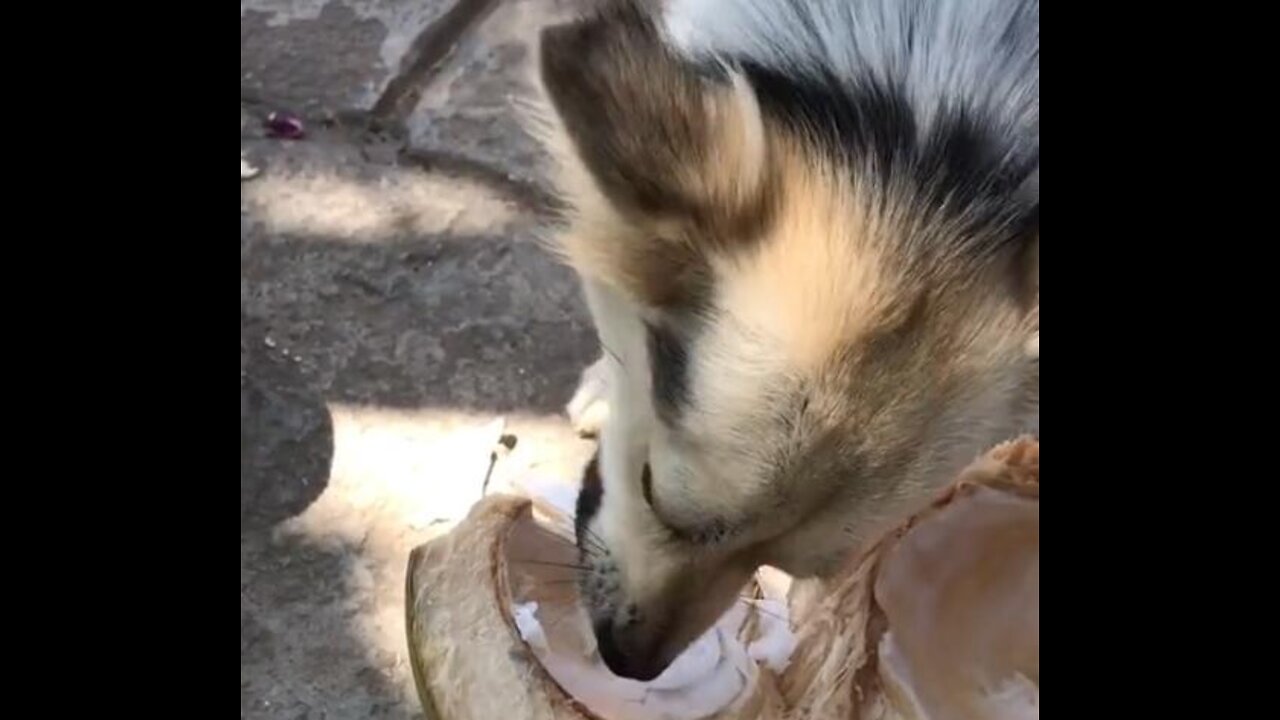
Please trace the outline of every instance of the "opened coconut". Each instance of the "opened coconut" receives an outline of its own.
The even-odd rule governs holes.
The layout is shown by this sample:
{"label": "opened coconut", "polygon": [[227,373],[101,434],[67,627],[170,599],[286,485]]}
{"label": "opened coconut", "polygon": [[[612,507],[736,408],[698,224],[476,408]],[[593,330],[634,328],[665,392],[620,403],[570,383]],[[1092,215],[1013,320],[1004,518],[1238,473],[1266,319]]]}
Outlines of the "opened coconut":
{"label": "opened coconut", "polygon": [[577,602],[573,571],[577,559],[564,513],[527,498],[496,496],[481,501],[455,530],[414,550],[409,563],[406,626],[416,686],[429,718],[576,719],[820,718],[870,720],[1038,719],[1038,442],[1026,438],[995,448],[969,468],[929,506],[857,554],[832,579],[794,583],[785,602],[778,594],[788,585],[767,577],[755,580],[747,593],[763,599],[737,606],[654,681],[641,683],[612,676],[597,657],[589,624]]}

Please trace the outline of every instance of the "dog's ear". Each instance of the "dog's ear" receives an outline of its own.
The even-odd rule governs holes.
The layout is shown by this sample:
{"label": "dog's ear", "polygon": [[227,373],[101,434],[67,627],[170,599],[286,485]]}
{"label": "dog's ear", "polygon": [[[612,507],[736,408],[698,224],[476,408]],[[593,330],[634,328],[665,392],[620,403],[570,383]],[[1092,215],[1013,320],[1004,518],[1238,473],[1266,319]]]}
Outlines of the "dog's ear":
{"label": "dog's ear", "polygon": [[631,222],[654,221],[692,225],[701,241],[726,241],[750,232],[760,221],[767,148],[756,98],[743,78],[723,66],[700,68],[666,47],[651,15],[632,2],[615,2],[590,17],[542,31],[540,64],[543,83],[577,155],[600,190],[615,209]]}

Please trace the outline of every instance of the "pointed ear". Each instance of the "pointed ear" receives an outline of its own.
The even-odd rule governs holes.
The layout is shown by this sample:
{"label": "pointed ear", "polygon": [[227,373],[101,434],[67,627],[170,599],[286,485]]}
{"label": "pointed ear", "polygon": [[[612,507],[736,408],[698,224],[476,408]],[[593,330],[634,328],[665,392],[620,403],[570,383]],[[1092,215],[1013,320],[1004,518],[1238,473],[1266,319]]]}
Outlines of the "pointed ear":
{"label": "pointed ear", "polygon": [[691,223],[702,236],[734,236],[760,222],[767,150],[758,105],[745,79],[721,67],[699,68],[667,47],[653,18],[633,2],[621,2],[582,20],[544,30],[541,41],[541,71],[543,83],[577,155],[606,198],[627,220]]}

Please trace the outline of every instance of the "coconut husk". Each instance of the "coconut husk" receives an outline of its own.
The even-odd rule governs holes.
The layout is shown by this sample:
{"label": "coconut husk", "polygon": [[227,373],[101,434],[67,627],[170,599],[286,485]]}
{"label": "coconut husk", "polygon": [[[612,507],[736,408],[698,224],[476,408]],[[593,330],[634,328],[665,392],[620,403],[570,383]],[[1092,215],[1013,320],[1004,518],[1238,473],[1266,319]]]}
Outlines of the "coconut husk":
{"label": "coconut husk", "polygon": [[[791,717],[861,720],[970,720],[1027,715],[976,700],[967,693],[970,683],[1015,681],[1020,676],[1036,685],[1038,718],[1038,441],[1026,438],[997,446],[965,470],[930,505],[887,533],[828,580],[796,584],[790,601],[798,636],[797,649],[780,685]],[[1012,588],[1020,592],[1014,610],[1034,616],[1034,627],[1023,648],[996,648],[1017,658],[987,658],[976,648],[966,656],[963,646],[992,621],[984,609],[1009,611],[1005,597]],[[906,672],[902,646],[885,640],[909,639],[907,656],[938,660]],[[911,596],[937,600],[932,619],[926,607],[911,607]],[[992,634],[1026,628],[1001,623]],[[1010,638],[989,638],[1013,645]],[[971,672],[990,675],[969,678]],[[937,664],[956,671],[939,671]]]}
{"label": "coconut husk", "polygon": [[[1038,718],[1038,441],[1023,439],[999,446],[978,460],[928,506],[861,551],[828,580],[794,583],[789,600],[798,643],[781,678],[762,668],[742,697],[713,717],[719,720],[765,718],[881,720],[957,720]],[[540,526],[529,499],[497,495],[481,501],[455,530],[414,550],[408,563],[406,623],[415,684],[429,719],[603,720],[564,691],[523,641],[513,616],[513,584],[522,582],[509,566],[514,547],[524,557],[572,558],[566,542]]]}

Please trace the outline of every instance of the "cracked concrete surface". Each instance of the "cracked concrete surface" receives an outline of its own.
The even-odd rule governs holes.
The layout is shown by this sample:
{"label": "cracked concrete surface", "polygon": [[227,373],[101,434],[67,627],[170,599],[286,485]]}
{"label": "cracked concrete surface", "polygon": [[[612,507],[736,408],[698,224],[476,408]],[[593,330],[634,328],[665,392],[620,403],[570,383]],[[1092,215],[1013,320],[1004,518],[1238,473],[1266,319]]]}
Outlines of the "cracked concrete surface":
{"label": "cracked concrete surface", "polygon": [[[431,518],[456,513],[487,474],[494,489],[532,473],[574,480],[592,445],[575,437],[561,413],[581,370],[597,353],[595,337],[572,276],[540,247],[543,159],[510,115],[520,96],[534,92],[530,66],[537,29],[571,7],[562,0],[505,0],[488,9],[479,0],[242,0],[242,152],[262,173],[241,184],[242,718],[421,718],[404,650],[403,573],[408,550],[441,528]],[[307,138],[293,142],[264,138],[259,123],[272,110],[297,111],[307,123]],[[500,417],[517,447],[490,466],[491,425]],[[395,94],[417,100],[389,123],[375,111]]]}
{"label": "cracked concrete surface", "polygon": [[461,0],[242,0],[241,45],[242,89],[248,89],[275,102],[287,104],[299,112],[332,111],[358,108],[370,109],[400,69],[415,40]]}
{"label": "cracked concrete surface", "polygon": [[509,1],[501,3],[491,16],[459,45],[455,61],[442,71],[427,88],[413,114],[408,119],[408,132],[416,148],[445,148],[474,161],[501,167],[514,179],[537,184],[545,176],[547,158],[535,140],[524,133],[519,116],[522,104],[536,93],[536,45],[529,30],[567,16],[583,3],[563,0]]}

